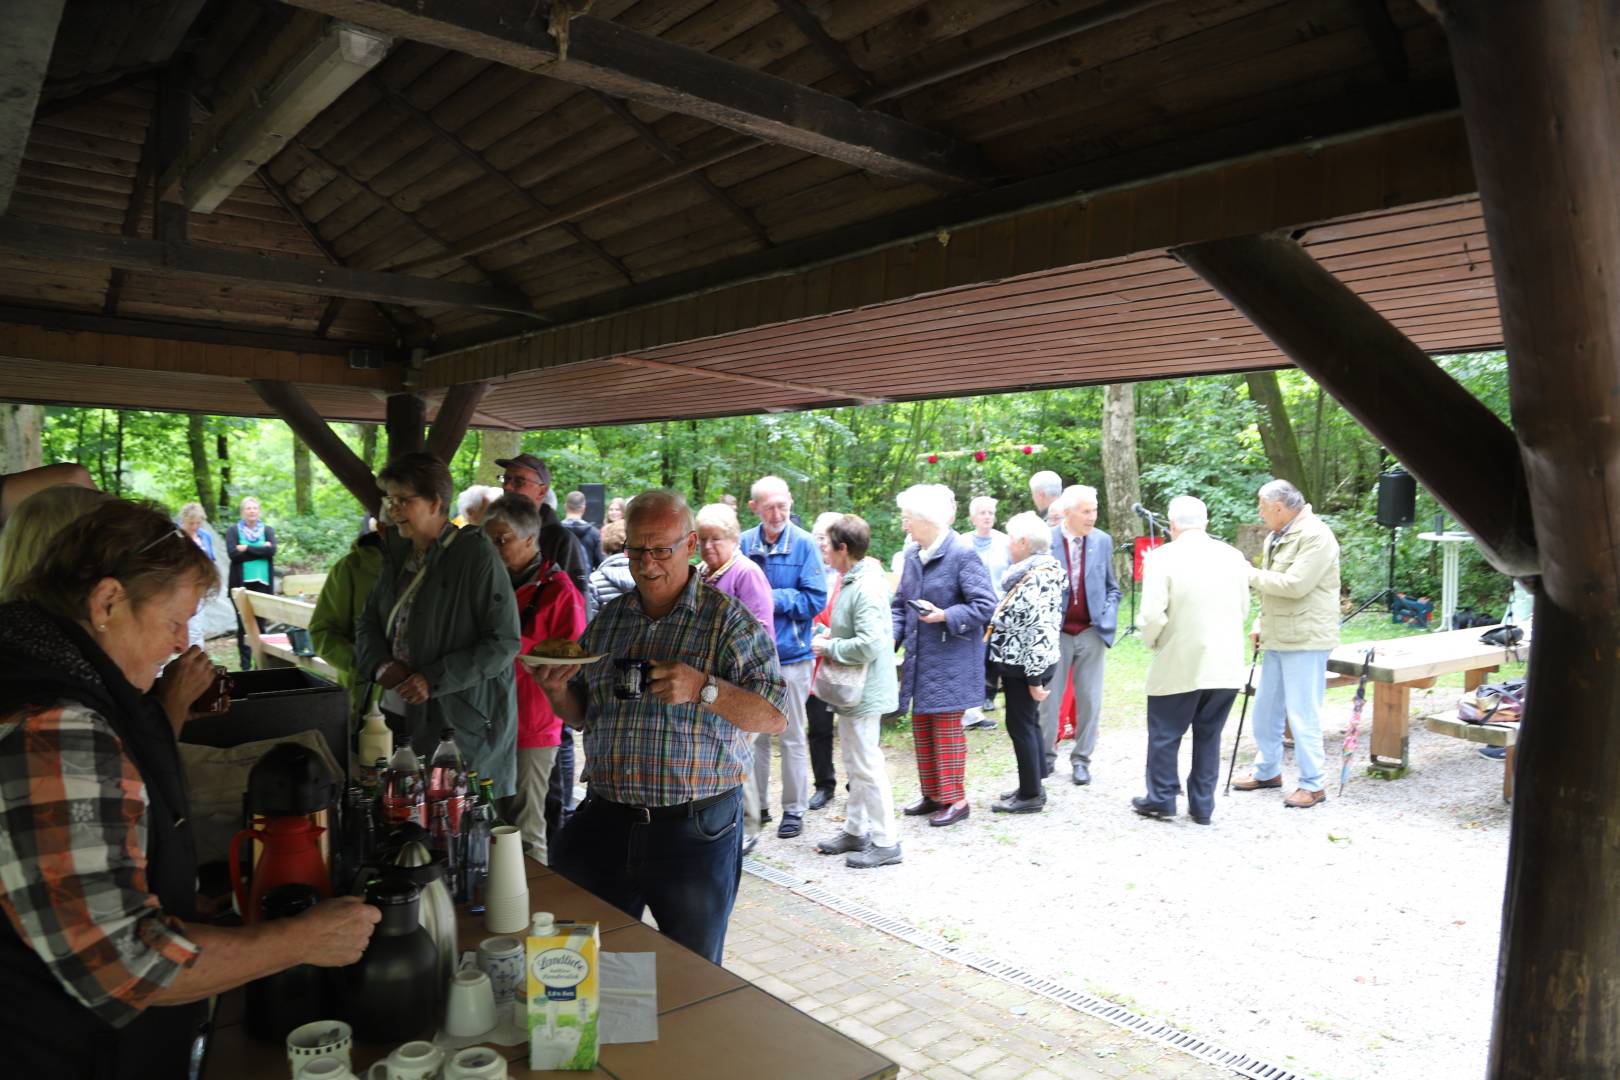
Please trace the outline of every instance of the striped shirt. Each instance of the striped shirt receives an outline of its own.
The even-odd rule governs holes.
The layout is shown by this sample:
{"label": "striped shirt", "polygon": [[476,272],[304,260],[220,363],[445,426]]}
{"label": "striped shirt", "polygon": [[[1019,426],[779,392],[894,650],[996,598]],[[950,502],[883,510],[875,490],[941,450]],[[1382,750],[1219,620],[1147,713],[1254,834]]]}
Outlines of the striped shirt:
{"label": "striped shirt", "polygon": [[649,693],[629,702],[614,697],[615,659],[677,660],[767,699],[778,711],[786,710],[786,688],[771,637],[741,602],[705,586],[694,568],[670,612],[656,621],[643,614],[639,593],[634,590],[605,604],[580,641],[588,652],[605,658],[586,668],[579,679],[588,705],[584,738],[592,793],[614,802],[650,806],[676,805],[723,792],[744,782],[753,736],[697,703],[667,705]]}
{"label": "striped shirt", "polygon": [[11,715],[0,729],[0,911],[73,997],[113,1027],[127,1023],[197,958],[199,948],[183,934],[177,921],[164,915],[147,883],[147,791],[117,734],[99,714],[75,702]]}

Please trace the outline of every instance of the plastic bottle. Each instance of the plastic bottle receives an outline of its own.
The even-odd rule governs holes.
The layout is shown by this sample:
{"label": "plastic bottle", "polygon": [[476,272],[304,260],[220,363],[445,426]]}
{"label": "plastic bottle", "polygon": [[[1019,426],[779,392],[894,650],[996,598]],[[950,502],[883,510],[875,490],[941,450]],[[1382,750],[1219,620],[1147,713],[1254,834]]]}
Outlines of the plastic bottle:
{"label": "plastic bottle", "polygon": [[408,744],[403,744],[393,755],[385,772],[382,797],[385,825],[413,822],[424,827],[428,825],[425,806],[425,787],[419,758]]}
{"label": "plastic bottle", "polygon": [[468,774],[459,748],[455,742],[453,729],[447,727],[441,730],[441,739],[432,756],[427,775],[427,797],[430,804],[445,803],[451,836],[459,832],[468,790]]}
{"label": "plastic bottle", "polygon": [[470,913],[479,914],[484,911],[484,885],[488,876],[490,831],[494,808],[483,798],[483,789],[479,788],[463,819],[462,840],[457,879],[457,898],[466,904]]}
{"label": "plastic bottle", "polygon": [[388,727],[379,706],[374,701],[363,718],[363,723],[358,736],[358,759],[364,767],[379,759],[386,759],[392,754],[394,747],[394,734]]}

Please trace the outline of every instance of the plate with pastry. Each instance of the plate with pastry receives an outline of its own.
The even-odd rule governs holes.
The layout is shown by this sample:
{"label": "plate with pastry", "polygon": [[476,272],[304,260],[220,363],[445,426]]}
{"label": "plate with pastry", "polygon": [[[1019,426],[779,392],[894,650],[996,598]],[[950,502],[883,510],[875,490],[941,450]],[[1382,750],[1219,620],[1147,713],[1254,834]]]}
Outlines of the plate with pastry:
{"label": "plate with pastry", "polygon": [[593,663],[603,658],[601,655],[593,655],[589,653],[575,641],[564,638],[542,640],[534,645],[529,652],[518,657],[521,662],[530,667],[584,665]]}

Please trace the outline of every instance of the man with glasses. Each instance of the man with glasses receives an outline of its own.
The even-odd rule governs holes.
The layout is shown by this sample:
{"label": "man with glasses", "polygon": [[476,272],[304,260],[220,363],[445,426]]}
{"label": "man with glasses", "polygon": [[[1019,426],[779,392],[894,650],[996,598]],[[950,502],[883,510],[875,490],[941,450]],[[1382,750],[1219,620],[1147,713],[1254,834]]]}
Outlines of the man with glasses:
{"label": "man with glasses", "polygon": [[[815,658],[811,648],[813,620],[826,605],[828,591],[822,558],[814,536],[791,521],[793,498],[784,479],[767,475],[754,483],[748,505],[761,523],[741,535],[739,550],[763,569],[772,589],[775,645],[788,690],[787,728],[781,734],[782,818],[777,830],[778,837],[789,838],[800,836],[810,796],[807,732],[807,701],[810,692]],[[771,757],[769,733],[756,736],[754,781],[757,785],[762,815],[768,813]]]}
{"label": "man with glasses", "polygon": [[635,918],[649,908],[662,932],[718,964],[741,875],[743,782],[753,734],[783,731],[786,689],[770,636],[742,604],[703,583],[691,560],[698,543],[693,513],[681,494],[658,488],[636,496],[626,509],[626,548],[636,588],[604,605],[580,641],[588,654],[603,658],[589,665],[542,666],[536,676],[558,716],[583,730],[591,771],[589,793],[559,837],[553,869]]}
{"label": "man with glasses", "polygon": [[496,464],[505,470],[498,478],[505,493],[525,496],[539,507],[541,519],[539,550],[547,559],[564,570],[581,594],[585,596],[591,567],[585,553],[572,533],[562,525],[554,510],[545,500],[551,485],[550,469],[543,460],[529,453],[523,453],[511,458],[497,459]]}

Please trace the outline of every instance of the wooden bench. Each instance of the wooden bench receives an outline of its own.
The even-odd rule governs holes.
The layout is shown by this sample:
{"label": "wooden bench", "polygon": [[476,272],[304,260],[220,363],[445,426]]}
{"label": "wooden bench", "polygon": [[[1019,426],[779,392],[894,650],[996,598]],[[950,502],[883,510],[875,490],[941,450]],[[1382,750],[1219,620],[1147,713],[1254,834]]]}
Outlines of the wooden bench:
{"label": "wooden bench", "polygon": [[313,602],[235,587],[230,594],[241,616],[245,639],[250,647],[255,669],[286,666],[303,667],[329,680],[338,681],[337,672],[318,656],[303,657],[296,654],[284,635],[260,634],[257,619],[308,629],[315,606]]}
{"label": "wooden bench", "polygon": [[1503,781],[1503,799],[1511,803],[1516,759],[1516,746],[1519,724],[1470,723],[1459,719],[1456,715],[1433,714],[1422,717],[1426,728],[1435,733],[1479,744],[1506,747]]}

